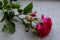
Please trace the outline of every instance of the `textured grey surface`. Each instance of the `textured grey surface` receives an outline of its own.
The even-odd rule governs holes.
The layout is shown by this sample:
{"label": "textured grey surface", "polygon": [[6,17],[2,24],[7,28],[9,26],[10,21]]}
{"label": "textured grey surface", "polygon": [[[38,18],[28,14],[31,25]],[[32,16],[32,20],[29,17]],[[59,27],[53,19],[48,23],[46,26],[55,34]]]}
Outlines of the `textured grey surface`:
{"label": "textured grey surface", "polygon": [[[43,2],[45,1],[40,2],[42,1],[19,1],[21,0],[17,1],[18,3],[23,5],[22,9],[23,7],[24,9],[24,6],[30,2],[33,2],[34,5],[33,12],[34,10],[37,11],[37,15],[39,18],[42,13],[44,14],[44,15],[52,18],[53,24],[52,29],[50,33],[47,37],[44,37],[42,38],[32,34],[32,32],[27,32],[29,33],[24,32],[24,27],[21,23],[17,22],[15,22],[16,26],[16,32],[13,34],[6,34],[1,32],[1,30],[3,26],[4,23],[0,23],[0,40],[60,40],[60,2],[58,2],[54,1],[56,2],[48,1]],[[0,20],[2,16],[1,14],[2,12],[0,10]]]}

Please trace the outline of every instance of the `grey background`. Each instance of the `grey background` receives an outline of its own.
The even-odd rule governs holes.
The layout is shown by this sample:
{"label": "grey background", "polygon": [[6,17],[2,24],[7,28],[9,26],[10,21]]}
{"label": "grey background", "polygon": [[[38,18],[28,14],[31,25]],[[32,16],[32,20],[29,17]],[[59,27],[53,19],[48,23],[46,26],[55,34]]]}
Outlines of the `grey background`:
{"label": "grey background", "polygon": [[[60,0],[33,0],[33,1],[60,1]],[[28,0],[22,0],[22,1],[28,1]],[[29,1],[32,1],[32,0],[29,0]],[[21,1],[21,0],[20,0]]]}
{"label": "grey background", "polygon": [[[4,23],[0,23],[0,40],[60,40],[60,2],[58,1],[23,1],[19,0],[15,3],[22,4],[23,7],[20,8],[24,8],[28,3],[33,2],[34,5],[33,10],[33,11],[37,11],[37,13],[38,19],[40,17],[42,13],[46,16],[53,18],[52,19],[53,24],[52,29],[50,33],[47,37],[39,37],[33,34],[32,33],[31,31],[27,33],[24,31],[24,26],[19,22],[15,22],[16,26],[16,32],[14,34],[10,34],[2,33],[1,30],[3,26]],[[0,10],[0,19],[1,21],[2,13],[1,15],[2,12]],[[17,13],[17,12],[16,11],[16,13]]]}

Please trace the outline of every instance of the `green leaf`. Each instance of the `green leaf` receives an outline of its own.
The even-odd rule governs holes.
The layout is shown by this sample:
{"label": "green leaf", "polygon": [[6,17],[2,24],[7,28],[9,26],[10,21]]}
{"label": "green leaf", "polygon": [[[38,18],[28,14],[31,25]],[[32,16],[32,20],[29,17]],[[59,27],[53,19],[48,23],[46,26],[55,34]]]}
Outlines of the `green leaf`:
{"label": "green leaf", "polygon": [[3,32],[8,32],[9,30],[7,26],[5,25],[4,24],[2,31]]}
{"label": "green leaf", "polygon": [[4,15],[4,20],[10,21],[10,18],[7,10],[6,12],[5,10]]}
{"label": "green leaf", "polygon": [[22,9],[18,9],[18,11],[20,14],[24,11]]}
{"label": "green leaf", "polygon": [[18,1],[16,0],[9,0],[12,1]]}
{"label": "green leaf", "polygon": [[14,12],[12,11],[10,12],[9,13],[10,21],[12,21],[14,17]]}
{"label": "green leaf", "polygon": [[3,8],[5,9],[9,9],[10,7],[10,5],[4,5]]}
{"label": "green leaf", "polygon": [[2,6],[2,2],[0,0],[0,6]]}
{"label": "green leaf", "polygon": [[31,12],[33,7],[32,1],[31,3],[30,3],[24,8],[24,12],[22,13],[26,14]]}
{"label": "green leaf", "polygon": [[11,6],[14,10],[15,8],[18,9],[20,8],[20,5],[16,4],[11,4]]}
{"label": "green leaf", "polygon": [[3,2],[5,6],[6,5],[8,4],[8,0],[4,0]]}
{"label": "green leaf", "polygon": [[0,0],[0,11],[2,8],[2,2]]}
{"label": "green leaf", "polygon": [[15,32],[15,24],[12,22],[11,22],[8,24],[10,32],[13,33]]}
{"label": "green leaf", "polygon": [[13,21],[14,16],[14,12],[12,10],[11,12],[5,11],[4,14],[4,20],[11,21],[9,22]]}
{"label": "green leaf", "polygon": [[0,10],[2,10],[2,8],[4,7],[0,6]]}
{"label": "green leaf", "polygon": [[0,22],[3,22],[4,20],[4,16],[3,16],[1,21]]}

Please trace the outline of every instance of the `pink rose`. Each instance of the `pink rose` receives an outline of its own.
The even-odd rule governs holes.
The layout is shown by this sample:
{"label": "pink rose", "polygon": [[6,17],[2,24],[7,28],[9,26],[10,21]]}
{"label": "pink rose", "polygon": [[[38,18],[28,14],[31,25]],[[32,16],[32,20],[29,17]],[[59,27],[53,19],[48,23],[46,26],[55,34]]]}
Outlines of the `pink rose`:
{"label": "pink rose", "polygon": [[47,27],[47,29],[48,27],[50,31],[52,26],[52,22],[51,18],[47,17],[45,18],[43,14],[42,13],[41,19]]}
{"label": "pink rose", "polygon": [[42,22],[43,21],[44,22],[42,26],[39,22],[36,26],[36,30],[38,35],[41,36],[47,36],[51,30],[52,26],[52,23],[51,18],[47,17],[45,18],[43,14],[41,17]]}

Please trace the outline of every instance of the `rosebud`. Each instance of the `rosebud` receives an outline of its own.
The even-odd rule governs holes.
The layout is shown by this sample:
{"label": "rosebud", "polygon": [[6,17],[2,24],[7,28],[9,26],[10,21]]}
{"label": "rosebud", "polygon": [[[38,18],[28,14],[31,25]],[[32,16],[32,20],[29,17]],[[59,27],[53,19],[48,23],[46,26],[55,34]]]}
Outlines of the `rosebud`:
{"label": "rosebud", "polygon": [[32,16],[26,16],[26,18],[28,21],[32,21]]}
{"label": "rosebud", "polygon": [[24,17],[26,18],[27,20],[29,16],[28,15]]}
{"label": "rosebud", "polygon": [[25,19],[24,18],[24,22],[28,25],[30,25],[30,22]]}
{"label": "rosebud", "polygon": [[29,30],[29,28],[27,27],[25,27],[25,31],[28,32]]}
{"label": "rosebud", "polygon": [[33,16],[32,21],[34,21],[38,20],[35,16],[34,18]]}
{"label": "rosebud", "polygon": [[39,21],[39,22],[42,26],[44,23],[43,21]]}
{"label": "rosebud", "polygon": [[36,16],[36,11],[35,11],[31,13],[32,18],[33,17]]}
{"label": "rosebud", "polygon": [[34,27],[32,30],[33,34],[36,34],[36,29]]}

